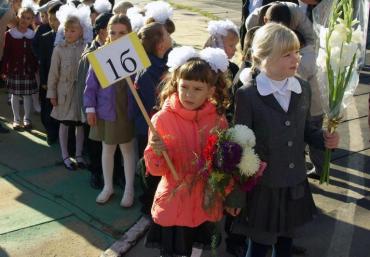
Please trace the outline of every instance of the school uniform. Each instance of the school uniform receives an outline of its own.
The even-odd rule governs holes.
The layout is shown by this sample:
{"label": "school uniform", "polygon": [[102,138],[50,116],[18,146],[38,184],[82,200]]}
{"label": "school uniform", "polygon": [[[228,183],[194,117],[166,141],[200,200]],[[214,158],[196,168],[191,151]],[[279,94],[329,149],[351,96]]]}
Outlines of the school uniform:
{"label": "school uniform", "polygon": [[312,220],[316,213],[316,209],[306,176],[304,149],[306,143],[313,145],[318,148],[324,149],[323,131],[319,129],[312,128],[309,121],[310,117],[310,108],[311,94],[308,85],[300,79],[292,77],[287,79],[286,84],[279,87],[270,86],[267,76],[261,73],[257,76],[253,75],[246,84],[237,91],[236,100],[235,124],[246,125],[254,131],[256,138],[255,150],[261,160],[267,163],[267,167],[261,179],[257,185],[251,192],[243,193],[236,189],[230,195],[227,199],[226,206],[244,208],[238,220],[234,225],[233,232],[245,234],[255,242],[267,245],[275,244],[280,236],[292,237],[295,229]]}
{"label": "school uniform", "polygon": [[40,97],[41,113],[41,121],[46,130],[49,142],[56,141],[58,137],[59,123],[55,119],[50,116],[53,107],[51,104],[50,100],[46,98],[47,90],[47,83],[49,71],[51,64],[51,58],[53,51],[56,32],[50,30],[49,32],[42,34],[39,40],[38,44],[38,48],[43,50],[38,52],[39,63],[40,67],[39,71],[40,81],[40,86],[39,93]]}

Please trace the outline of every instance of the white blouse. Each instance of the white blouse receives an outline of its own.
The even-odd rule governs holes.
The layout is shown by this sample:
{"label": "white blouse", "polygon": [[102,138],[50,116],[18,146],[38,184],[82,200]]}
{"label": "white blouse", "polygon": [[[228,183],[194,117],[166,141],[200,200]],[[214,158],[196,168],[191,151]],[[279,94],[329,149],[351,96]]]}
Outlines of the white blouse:
{"label": "white blouse", "polygon": [[291,95],[292,91],[298,94],[302,92],[301,86],[298,80],[294,77],[289,77],[281,81],[277,81],[270,78],[263,72],[262,72],[256,77],[257,89],[260,95],[265,96],[272,94],[278,102],[284,111],[287,112],[289,107]]}

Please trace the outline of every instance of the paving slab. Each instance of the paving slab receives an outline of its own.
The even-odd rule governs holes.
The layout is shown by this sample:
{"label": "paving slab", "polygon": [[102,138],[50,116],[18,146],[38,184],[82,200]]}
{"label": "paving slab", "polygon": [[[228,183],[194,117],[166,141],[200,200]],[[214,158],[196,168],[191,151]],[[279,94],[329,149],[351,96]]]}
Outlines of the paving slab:
{"label": "paving slab", "polygon": [[[73,212],[78,216],[96,223],[99,228],[113,235],[117,236],[125,231],[134,224],[137,219],[141,216],[140,207],[136,197],[135,205],[129,209],[120,207],[120,203],[123,192],[119,187],[114,188],[116,193],[109,202],[104,205],[98,205],[95,201],[96,196],[100,193],[100,190],[96,190],[90,187],[88,183],[90,174],[86,171],[80,170],[73,172],[67,170],[62,166],[53,166],[44,168],[28,170],[18,175],[27,181],[39,187],[43,190],[51,194],[59,199],[61,204],[63,200],[73,207]],[[141,192],[137,189],[137,195]],[[138,183],[139,178],[136,179]]]}
{"label": "paving slab", "polygon": [[343,121],[356,119],[362,117],[367,116],[369,111],[368,101],[369,99],[369,95],[367,94],[361,94],[363,95],[358,95],[354,97],[350,97],[347,109],[345,110],[345,114],[343,118]]}
{"label": "paving slab", "polygon": [[51,147],[47,145],[44,134],[36,129],[32,133],[26,132],[17,132],[12,130],[11,133],[1,135],[0,148],[3,149],[0,156],[0,163],[6,164],[10,168],[18,171],[52,165],[60,160],[59,151],[59,146],[55,145]]}
{"label": "paving slab", "polygon": [[0,257],[15,257],[19,256],[34,257],[49,257],[53,256],[62,257],[88,257],[99,256],[102,250],[108,247],[114,240],[107,235],[93,228],[75,217],[69,217],[61,220],[47,223],[5,234],[6,235],[0,235],[0,244],[3,249],[0,252]]}
{"label": "paving slab", "polygon": [[7,166],[0,163],[0,177],[4,176],[11,173],[16,172],[16,170],[14,170],[9,167],[7,167]]}
{"label": "paving slab", "polygon": [[0,205],[0,239],[2,234],[36,225],[65,217],[71,214],[71,213],[54,202],[41,196],[38,194],[26,188],[14,181],[0,178],[0,196],[6,196],[1,198]]}

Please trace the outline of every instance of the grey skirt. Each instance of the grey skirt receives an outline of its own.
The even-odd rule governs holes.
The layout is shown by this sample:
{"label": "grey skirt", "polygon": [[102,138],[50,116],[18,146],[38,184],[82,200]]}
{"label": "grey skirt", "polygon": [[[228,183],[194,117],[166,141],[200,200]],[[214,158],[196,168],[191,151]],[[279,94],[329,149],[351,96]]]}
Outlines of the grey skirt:
{"label": "grey skirt", "polygon": [[263,244],[272,244],[276,243],[277,237],[280,236],[294,237],[295,230],[307,223],[313,220],[317,213],[317,210],[313,200],[312,195],[307,179],[294,187],[272,188],[261,185],[257,185],[252,191],[247,194],[246,206],[239,218],[234,223],[231,230],[236,233],[242,233],[249,237],[254,241]]}

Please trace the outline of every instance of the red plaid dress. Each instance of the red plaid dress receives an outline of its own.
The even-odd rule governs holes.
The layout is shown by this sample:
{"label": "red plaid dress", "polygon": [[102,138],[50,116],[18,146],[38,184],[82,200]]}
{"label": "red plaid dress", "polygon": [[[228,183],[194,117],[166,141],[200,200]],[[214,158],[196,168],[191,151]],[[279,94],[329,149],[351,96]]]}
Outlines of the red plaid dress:
{"label": "red plaid dress", "polygon": [[[38,68],[37,60],[33,53],[31,48],[33,33],[33,31],[29,30],[25,34],[21,34],[15,27],[5,33],[4,55],[2,61],[1,74],[6,74],[6,85],[10,94],[19,95],[30,95],[38,92],[37,81],[36,83],[35,74]],[[21,37],[22,35],[26,36]]]}

